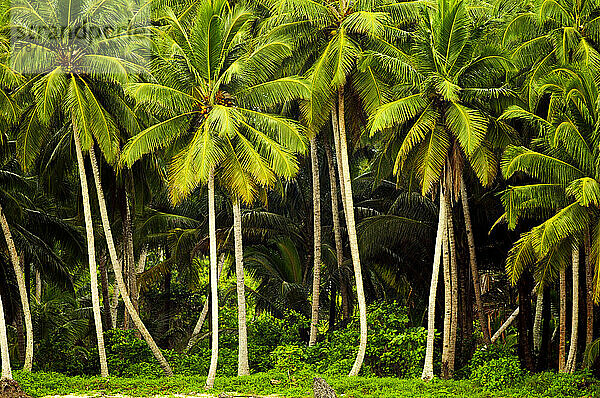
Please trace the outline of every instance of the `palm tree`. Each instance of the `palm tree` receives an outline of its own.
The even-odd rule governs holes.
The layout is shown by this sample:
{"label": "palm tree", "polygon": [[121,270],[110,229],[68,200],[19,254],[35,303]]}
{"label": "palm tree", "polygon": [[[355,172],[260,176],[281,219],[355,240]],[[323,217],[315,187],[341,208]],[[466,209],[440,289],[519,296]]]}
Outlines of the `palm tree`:
{"label": "palm tree", "polygon": [[[503,175],[507,178],[523,173],[536,181],[522,185],[510,187],[503,196],[508,226],[514,229],[520,219],[539,219],[543,221],[523,234],[510,251],[507,260],[507,271],[513,284],[526,267],[534,267],[537,282],[544,284],[560,275],[561,310],[559,356],[559,368],[569,372],[573,370],[577,348],[572,345],[567,364],[565,347],[566,335],[566,300],[565,269],[570,262],[573,267],[573,287],[578,286],[579,250],[580,242],[589,241],[592,249],[600,237],[600,232],[597,227],[597,209],[600,197],[596,159],[598,150],[597,136],[598,116],[596,104],[598,91],[591,73],[573,68],[558,67],[549,73],[540,83],[539,93],[551,97],[547,120],[519,107],[509,108],[502,117],[506,119],[518,119],[538,132],[538,138],[534,140],[532,149],[514,146],[507,147],[502,164]],[[590,261],[589,268],[598,269],[598,253],[593,249],[584,256]],[[578,293],[573,291],[573,311],[578,312]],[[578,336],[574,327],[572,340],[576,342]],[[572,323],[578,321],[577,314],[573,313]],[[594,286],[594,298],[598,295],[597,286]]]}
{"label": "palm tree", "polygon": [[[269,185],[274,179],[273,169],[287,179],[297,172],[294,153],[304,151],[305,143],[297,123],[261,110],[307,95],[307,85],[299,79],[291,77],[276,77],[281,61],[291,55],[291,47],[279,37],[255,38],[251,26],[255,18],[251,9],[239,4],[232,7],[224,0],[198,4],[193,15],[184,12],[179,18],[170,10],[166,10],[161,18],[165,34],[156,42],[159,50],[151,67],[153,74],[152,82],[133,83],[128,86],[128,91],[141,105],[163,120],[133,136],[124,149],[123,158],[129,166],[145,154],[167,146],[173,148],[168,176],[171,199],[175,202],[182,200],[200,183],[207,183],[209,208],[210,272],[212,308],[212,355],[206,387],[212,389],[216,372],[218,353],[218,317],[216,229],[214,205],[214,187],[217,168],[227,179],[227,185],[243,199],[254,199],[256,192],[255,185]],[[262,148],[258,153],[254,148]]]}
{"label": "palm tree", "polygon": [[417,20],[420,2],[395,2],[383,0],[353,3],[342,0],[332,4],[305,0],[275,0],[268,3],[272,16],[269,22],[275,26],[276,31],[290,32],[297,38],[299,45],[295,65],[302,70],[307,70],[307,75],[311,83],[311,96],[303,105],[303,115],[315,135],[330,116],[330,110],[335,109],[331,114],[343,205],[345,213],[359,306],[360,330],[360,341],[356,359],[349,375],[357,375],[361,368],[366,350],[367,340],[366,306],[357,237],[352,192],[352,184],[348,157],[344,86],[351,77],[353,91],[358,94],[366,111],[370,112],[383,103],[387,94],[372,67],[361,68],[357,63],[358,55],[367,50],[387,46],[396,41],[405,33],[396,26]]}
{"label": "palm tree", "polygon": [[[0,207],[0,222],[8,249],[12,265],[16,276],[25,324],[26,334],[26,347],[24,365],[24,370],[28,371],[32,371],[34,346],[33,335],[33,329],[28,295],[23,270],[20,263],[19,256],[15,247],[9,225],[1,205]],[[0,67],[0,105],[2,108],[0,123],[5,131],[16,122],[18,116],[19,108],[14,102],[10,95],[19,85],[22,81],[22,77],[10,69],[4,62],[9,55],[9,50],[3,41],[0,45],[1,50],[0,55],[1,62]],[[0,139],[3,146],[6,142],[7,137],[3,136]]]}
{"label": "palm tree", "polygon": [[3,305],[1,295],[0,297],[0,345],[1,367],[1,373],[0,378],[3,380],[12,379],[12,373],[10,361],[8,340],[7,339],[7,332]]}
{"label": "palm tree", "polygon": [[[469,167],[485,187],[494,180],[497,162],[493,152],[494,145],[501,145],[510,129],[502,122],[494,119],[494,103],[509,92],[497,83],[502,82],[509,63],[499,52],[484,43],[474,21],[469,16],[469,10],[463,1],[440,0],[435,8],[427,9],[423,24],[416,30],[409,54],[398,48],[374,55],[373,59],[388,63],[400,93],[400,98],[381,106],[371,119],[370,129],[372,133],[383,131],[385,135],[382,140],[386,148],[398,148],[395,157],[394,174],[413,169],[425,196],[443,181],[447,201],[467,193],[465,189],[459,189],[465,168]],[[483,335],[488,336],[480,294],[476,294],[478,312]],[[453,370],[454,353],[450,350],[446,366],[449,377]],[[438,215],[448,217],[449,231],[454,229],[451,208],[443,212]],[[431,363],[425,363],[423,379],[431,379]],[[452,280],[457,271],[451,266],[448,290],[453,291]],[[474,255],[473,236],[469,240],[470,254]],[[472,272],[474,287],[478,287],[477,272]],[[406,134],[398,136],[398,128],[407,128]],[[470,259],[471,269],[476,268],[474,256]],[[464,209],[465,220],[470,219],[468,209]],[[443,227],[447,222],[441,219],[438,224]],[[432,353],[427,354],[428,361],[433,358]],[[435,314],[430,307],[429,318]],[[473,230],[469,224],[466,231]],[[431,286],[431,294],[436,290]],[[433,334],[431,327],[427,333]],[[449,327],[456,323],[451,321]]]}
{"label": "palm tree", "polygon": [[[43,2],[39,9],[35,9],[28,3],[21,4],[15,8],[13,22],[25,32],[31,32],[41,23],[58,28],[66,21],[66,32],[79,30],[91,34],[83,41],[71,35],[59,42],[49,33],[34,32],[29,42],[16,42],[14,63],[18,69],[35,74],[28,86],[32,87],[33,100],[18,136],[19,152],[24,167],[28,169],[46,137],[46,125],[71,124],[79,169],[88,244],[88,251],[94,311],[102,375],[108,375],[103,344],[100,316],[93,226],[82,151],[88,150],[91,158],[104,228],[111,260],[119,289],[129,312],[168,376],[172,374],[169,365],[151,337],[131,304],[124,284],[120,283],[120,268],[114,247],[101,186],[97,171],[98,167],[93,148],[95,140],[109,163],[115,161],[119,148],[118,129],[130,125],[135,118],[115,92],[119,93],[114,86],[111,95],[105,87],[124,82],[137,54],[121,54],[122,47],[128,44],[125,35],[104,36],[108,31],[96,28],[108,26],[127,26],[126,3],[116,0],[97,4],[90,0],[72,9],[57,3]],[[27,49],[32,45],[39,50],[32,52]]]}
{"label": "palm tree", "polygon": [[311,324],[309,342],[309,346],[313,346],[317,343],[319,311],[319,307],[321,260],[321,202],[320,185],[319,166],[317,146],[317,141],[316,137],[311,137],[310,145],[313,199],[313,278],[312,292],[311,315]]}

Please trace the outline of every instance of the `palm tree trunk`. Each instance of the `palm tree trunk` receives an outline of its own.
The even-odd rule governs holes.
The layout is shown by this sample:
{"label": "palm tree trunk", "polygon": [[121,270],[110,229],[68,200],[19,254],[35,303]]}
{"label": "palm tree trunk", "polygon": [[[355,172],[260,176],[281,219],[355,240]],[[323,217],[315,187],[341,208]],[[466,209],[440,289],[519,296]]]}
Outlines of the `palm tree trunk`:
{"label": "palm tree trunk", "polygon": [[235,251],[236,273],[236,284],[238,307],[238,340],[239,344],[238,351],[238,376],[250,375],[248,359],[248,348],[245,292],[245,280],[243,262],[242,222],[241,211],[241,206],[239,200],[235,200],[233,204],[234,226],[234,241]]}
{"label": "palm tree trunk", "polygon": [[575,372],[577,356],[579,311],[579,271],[580,259],[579,246],[574,246],[572,254],[572,282],[573,286],[572,299],[572,312],[570,348],[567,361],[566,370],[569,374]]}
{"label": "palm tree trunk", "polygon": [[[446,379],[449,378],[449,360],[450,342],[452,315],[452,289],[450,265],[450,250],[448,234],[448,214],[446,214],[446,226],[445,233],[442,238],[443,242],[443,264],[444,286],[444,309],[443,334],[442,355],[441,359],[442,363],[441,376]],[[448,212],[448,208],[447,204],[444,204],[446,213]],[[447,196],[451,195],[448,191]],[[445,198],[447,203],[448,198]]]}
{"label": "palm tree trunk", "polygon": [[533,329],[533,343],[535,354],[539,353],[541,347],[542,333],[542,317],[544,302],[544,293],[542,288],[538,287],[537,292],[536,304],[534,324]]}
{"label": "palm tree trunk", "polygon": [[41,302],[42,292],[42,281],[41,272],[37,269],[36,268],[35,275],[35,296],[37,303]]}
{"label": "palm tree trunk", "polygon": [[3,306],[1,295],[0,296],[0,346],[1,368],[1,372],[0,379],[4,380],[7,379],[12,379],[12,373],[9,354],[9,348],[7,334],[6,324]]}
{"label": "palm tree trunk", "polygon": [[421,378],[426,381],[430,380],[434,377],[433,368],[433,356],[435,336],[435,319],[436,299],[442,251],[443,236],[446,232],[447,225],[446,218],[446,210],[444,194],[442,189],[440,189],[440,200],[438,222],[434,253],[431,282],[430,286],[428,310],[428,328],[425,360]]}
{"label": "palm tree trunk", "polygon": [[446,217],[448,225],[448,234],[450,254],[451,295],[451,308],[452,314],[451,318],[449,347],[448,356],[448,377],[452,378],[454,373],[456,352],[456,345],[458,325],[458,298],[459,294],[458,283],[458,276],[456,248],[453,221],[453,214],[451,200],[451,194],[446,197],[447,202]]}
{"label": "palm tree trunk", "polygon": [[474,236],[472,228],[472,224],[468,202],[467,190],[464,176],[461,180],[460,190],[461,188],[461,200],[466,230],[469,253],[469,261],[471,270],[471,274],[474,288],[475,298],[479,321],[483,337],[484,343],[488,345],[490,344],[490,334],[485,317],[483,304],[481,296],[481,291],[480,278],[477,263]]}
{"label": "palm tree trunk", "polygon": [[[208,314],[210,306],[210,294],[208,294],[203,306],[200,316],[191,335],[185,350],[183,351],[187,353],[198,340],[200,332]],[[219,259],[217,274],[220,279],[222,269],[225,261],[225,253],[222,253]]]}
{"label": "palm tree trunk", "polygon": [[346,214],[346,221],[350,245],[351,255],[353,264],[359,310],[360,338],[358,353],[349,375],[356,376],[361,369],[366,351],[367,341],[367,314],[366,301],[363,284],[359,250],[355,223],[351,181],[345,126],[344,97],[344,89],[342,85],[338,90],[339,122],[339,141],[342,171],[340,180],[343,180]]}
{"label": "palm tree trunk", "polygon": [[566,360],[565,361],[566,345],[566,271],[564,267],[561,267],[559,274],[559,345],[558,366],[559,372],[565,372]]}
{"label": "palm tree trunk", "polygon": [[134,301],[138,304],[136,308],[139,308],[140,295],[140,291],[139,287],[137,283],[138,277],[141,273],[143,273],[145,269],[148,251],[148,245],[144,244],[141,250],[140,255],[138,259],[138,263],[135,272],[136,287],[135,292],[136,296]]}
{"label": "palm tree trunk", "polygon": [[80,180],[87,241],[88,249],[88,263],[89,267],[92,305],[98,348],[101,372],[101,376],[107,378],[109,375],[103,336],[99,299],[94,237],[93,225],[90,204],[89,193],[82,149],[79,134],[74,128],[74,137]]}
{"label": "palm tree trunk", "polygon": [[347,212],[345,197],[344,180],[342,173],[342,159],[340,144],[340,134],[339,125],[338,108],[335,102],[332,108],[332,127],[334,146],[336,154],[336,159],[339,179],[340,189],[340,193],[342,200],[342,206],[345,215]]}
{"label": "palm tree trunk", "polygon": [[332,214],[334,238],[336,251],[336,256],[339,278],[340,291],[342,299],[342,313],[343,319],[347,319],[349,316],[349,310],[348,293],[345,275],[343,271],[343,249],[341,229],[339,214],[339,210],[337,186],[337,180],[333,156],[330,146],[327,144],[325,148],[328,164],[329,176],[330,181],[331,199]]}
{"label": "palm tree trunk", "polygon": [[216,375],[218,356],[218,336],[219,332],[218,327],[218,295],[217,286],[218,282],[217,267],[216,225],[215,204],[215,189],[214,170],[211,170],[208,180],[208,199],[209,221],[209,244],[210,270],[211,304],[211,328],[212,332],[211,351],[211,358],[210,365],[205,387],[209,389],[213,388]]}
{"label": "palm tree trunk", "polygon": [[316,138],[313,136],[310,140],[311,166],[312,172],[313,210],[313,277],[312,292],[311,315],[311,325],[309,342],[309,346],[314,346],[316,342],[318,331],[319,309],[320,280],[321,260],[321,207],[319,165]]}
{"label": "palm tree trunk", "polygon": [[501,326],[494,334],[491,339],[491,344],[494,344],[502,334],[514,321],[518,316],[520,312],[520,307],[517,307],[513,312]]}
{"label": "palm tree trunk", "polygon": [[16,277],[25,324],[26,336],[26,345],[24,366],[24,370],[28,371],[32,371],[33,355],[33,334],[32,323],[29,300],[22,267],[19,258],[6,217],[1,206],[0,207],[0,221],[4,235],[10,255],[11,261]]}
{"label": "palm tree trunk", "polygon": [[103,228],[117,286],[121,294],[126,309],[131,316],[134,324],[148,345],[153,354],[161,366],[166,376],[172,376],[173,373],[168,363],[157,345],[145,326],[138,313],[135,309],[128,294],[121,270],[113,238],[111,229],[100,177],[100,173],[94,150],[94,146],[89,150],[90,156],[100,211]]}
{"label": "palm tree trunk", "polygon": [[106,258],[105,254],[102,254],[99,263],[99,268],[101,280],[102,298],[103,307],[104,323],[104,328],[109,331],[112,327],[111,311],[110,304],[109,290],[108,273],[106,265]]}
{"label": "palm tree trunk", "polygon": [[589,348],[593,341],[594,323],[594,302],[593,291],[594,269],[590,256],[591,254],[591,248],[589,232],[586,232],[584,242],[585,254],[584,259],[585,263],[586,287],[586,350]]}

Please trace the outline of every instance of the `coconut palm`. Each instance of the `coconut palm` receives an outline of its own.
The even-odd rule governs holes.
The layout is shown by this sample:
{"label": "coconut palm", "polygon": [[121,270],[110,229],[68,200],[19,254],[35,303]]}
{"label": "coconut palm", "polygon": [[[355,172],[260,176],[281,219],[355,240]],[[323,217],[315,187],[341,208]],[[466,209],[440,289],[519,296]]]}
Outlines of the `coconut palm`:
{"label": "coconut palm", "polygon": [[143,155],[169,146],[171,158],[168,174],[171,199],[175,202],[182,200],[201,182],[208,185],[212,321],[212,355],[206,386],[212,389],[216,372],[218,353],[218,323],[216,230],[214,208],[215,174],[227,176],[227,185],[244,201],[252,201],[256,194],[256,185],[270,185],[275,179],[274,170],[287,179],[295,174],[298,166],[294,160],[294,153],[304,151],[304,138],[296,123],[263,110],[293,99],[306,96],[308,86],[296,77],[277,77],[278,67],[282,60],[291,55],[291,47],[280,37],[256,38],[252,28],[255,17],[251,9],[241,4],[232,7],[225,0],[198,3],[193,14],[183,13],[179,18],[168,8],[161,17],[164,33],[157,42],[158,52],[150,67],[153,73],[152,81],[129,84],[128,91],[142,106],[161,117],[161,121],[142,131],[128,142],[123,152],[123,158],[129,166]]}
{"label": "coconut palm", "polygon": [[523,85],[531,108],[537,101],[537,92],[536,81],[552,70],[555,64],[569,65],[573,63],[584,65],[593,71],[597,82],[600,77],[600,56],[597,45],[600,35],[600,20],[598,16],[600,6],[595,0],[583,0],[579,1],[565,0],[554,0],[548,1],[534,0],[522,5],[524,9],[516,14],[506,26],[502,39],[502,44],[511,50],[511,57],[517,66],[524,71],[527,77]]}
{"label": "coconut palm", "polygon": [[[560,274],[562,292],[564,288],[564,270],[569,264],[573,264],[573,287],[578,286],[579,248],[583,242],[589,241],[591,251],[584,257],[589,258],[591,270],[598,270],[598,253],[596,248],[600,239],[597,223],[597,208],[600,191],[596,158],[598,149],[597,135],[598,121],[597,103],[598,91],[591,72],[557,67],[540,82],[540,93],[548,95],[551,99],[547,119],[542,118],[517,107],[508,108],[502,118],[520,120],[535,129],[539,135],[531,149],[513,146],[507,148],[502,164],[503,173],[507,179],[522,172],[536,181],[509,188],[503,196],[507,223],[513,229],[521,219],[543,220],[540,224],[523,233],[509,253],[507,260],[507,271],[513,283],[517,281],[525,267],[533,267],[537,280],[543,284],[556,278]],[[562,347],[559,368],[572,372],[575,366],[577,333],[575,326],[568,360]],[[578,311],[578,293],[573,290],[573,311]],[[560,338],[564,342],[566,317],[562,319]],[[579,322],[574,312],[572,322]],[[597,285],[593,293],[598,297]]]}
{"label": "coconut palm", "polygon": [[[343,205],[345,212],[358,299],[361,332],[358,354],[349,375],[357,375],[363,362],[367,341],[366,308],[355,221],[348,153],[348,141],[346,136],[345,87],[347,80],[351,78],[351,89],[359,95],[365,111],[370,112],[385,101],[387,93],[377,76],[377,71],[369,65],[363,68],[357,64],[359,54],[367,50],[389,46],[406,36],[400,26],[417,20],[420,2],[394,2],[385,0],[353,3],[342,0],[332,3],[302,0],[274,0],[267,3],[271,13],[269,24],[276,26],[274,30],[293,33],[298,42],[298,53],[295,62],[296,67],[306,71],[311,84],[311,96],[303,105],[303,115],[314,136],[329,118],[331,109],[336,109],[331,114]],[[313,318],[313,334],[316,323]],[[314,285],[320,283],[315,277]]]}
{"label": "coconut palm", "polygon": [[[371,119],[371,132],[384,131],[385,148],[395,148],[394,174],[413,168],[424,194],[434,191],[441,182],[448,208],[438,215],[448,217],[448,234],[453,230],[451,200],[460,195],[466,196],[466,186],[459,190],[463,176],[469,169],[473,171],[482,185],[487,186],[494,180],[497,162],[492,149],[505,142],[510,129],[493,117],[496,101],[509,93],[501,84],[509,63],[498,50],[490,47],[482,40],[475,20],[469,17],[469,10],[463,1],[442,0],[424,14],[424,22],[416,32],[409,53],[396,49],[393,57],[383,53],[373,55],[373,59],[386,59],[394,68],[399,98],[380,107]],[[424,380],[433,377],[432,354],[428,353],[423,374]],[[487,335],[480,295],[476,293],[478,311],[483,334]],[[470,261],[475,288],[478,286],[476,262],[473,256]],[[453,369],[453,350],[451,346],[447,366],[449,374]],[[447,289],[456,291],[452,283],[456,270],[450,269],[450,284]],[[475,254],[473,237],[469,241],[471,255]],[[397,127],[407,129],[406,134],[398,135]],[[430,307],[429,317],[434,317],[434,309]],[[465,208],[465,219],[468,220],[468,208]],[[447,221],[440,221],[439,225],[443,228]],[[431,294],[435,294],[435,289],[431,286]],[[434,347],[429,343],[429,352]],[[435,331],[430,327],[429,335]],[[441,245],[444,239],[437,239]]]}
{"label": "coconut palm", "polygon": [[[119,33],[117,29],[127,25],[129,12],[128,3],[117,0],[106,2],[86,1],[76,4],[68,2],[43,2],[34,7],[29,3],[15,3],[11,9],[11,22],[21,35],[14,45],[12,61],[15,68],[31,77],[22,91],[31,93],[31,104],[25,112],[24,119],[17,138],[21,160],[26,169],[32,162],[47,136],[48,126],[57,126],[72,129],[80,178],[88,246],[88,261],[90,270],[92,297],[102,376],[108,376],[100,315],[93,227],[83,153],[92,148],[95,140],[108,162],[115,161],[119,148],[118,125],[112,113],[115,104],[109,104],[111,96],[102,95],[104,87],[124,82],[135,58],[135,52],[126,51],[135,37]],[[167,364],[159,350],[151,345],[162,365]],[[64,36],[55,36],[54,30],[63,32]],[[118,269],[113,260],[113,266],[118,274]],[[118,117],[123,121],[123,112]],[[105,29],[108,25],[114,29]]]}

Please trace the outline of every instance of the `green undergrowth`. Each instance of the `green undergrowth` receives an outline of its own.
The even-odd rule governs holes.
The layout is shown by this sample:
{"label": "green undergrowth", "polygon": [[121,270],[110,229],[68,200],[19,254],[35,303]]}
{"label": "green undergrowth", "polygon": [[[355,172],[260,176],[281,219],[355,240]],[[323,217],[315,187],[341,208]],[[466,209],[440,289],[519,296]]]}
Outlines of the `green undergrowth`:
{"label": "green undergrowth", "polygon": [[[473,380],[444,380],[436,379],[430,382],[424,382],[418,379],[379,378],[373,377],[325,377],[326,381],[342,396],[356,398],[429,397],[578,397],[600,397],[600,382],[587,375],[559,375],[548,372],[524,377],[512,384],[491,388]],[[205,378],[200,376],[177,376],[170,378],[134,378],[112,377],[108,379],[97,377],[67,376],[56,373],[26,373],[18,370],[14,376],[28,394],[34,397],[43,397],[49,395],[120,394],[136,397],[167,396],[177,394],[198,395],[205,392],[204,387]],[[222,392],[234,392],[247,395],[262,395],[277,394],[283,397],[312,397],[311,385],[314,374],[296,374],[290,377],[282,373],[270,372],[243,377],[217,378],[215,388],[209,392],[216,396]]]}

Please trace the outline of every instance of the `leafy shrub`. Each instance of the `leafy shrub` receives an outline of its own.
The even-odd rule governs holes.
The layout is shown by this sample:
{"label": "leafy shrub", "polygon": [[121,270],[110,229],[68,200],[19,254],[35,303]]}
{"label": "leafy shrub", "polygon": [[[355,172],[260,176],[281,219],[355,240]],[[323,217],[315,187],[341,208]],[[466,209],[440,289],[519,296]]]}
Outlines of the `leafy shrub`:
{"label": "leafy shrub", "polygon": [[[369,307],[367,319],[369,331],[369,340],[363,368],[360,374],[367,375],[407,377],[416,377],[420,375],[425,353],[425,345],[427,332],[423,327],[410,327],[410,322],[406,308],[395,303],[383,303]],[[327,339],[308,349],[307,357],[310,363],[315,364],[319,373],[335,375],[348,373],[353,363],[358,349],[359,333],[359,320],[355,317],[346,328],[332,332]]]}
{"label": "leafy shrub", "polygon": [[471,379],[483,386],[492,390],[500,390],[509,386],[511,386],[521,381],[525,375],[525,373],[520,367],[518,357],[514,356],[507,356],[496,359],[493,359],[481,365],[472,371]]}
{"label": "leafy shrub", "polygon": [[469,363],[469,368],[471,372],[476,369],[492,360],[508,357],[514,356],[514,350],[510,347],[500,344],[494,344],[492,345],[483,347],[475,351]]}

